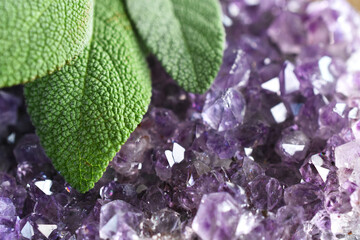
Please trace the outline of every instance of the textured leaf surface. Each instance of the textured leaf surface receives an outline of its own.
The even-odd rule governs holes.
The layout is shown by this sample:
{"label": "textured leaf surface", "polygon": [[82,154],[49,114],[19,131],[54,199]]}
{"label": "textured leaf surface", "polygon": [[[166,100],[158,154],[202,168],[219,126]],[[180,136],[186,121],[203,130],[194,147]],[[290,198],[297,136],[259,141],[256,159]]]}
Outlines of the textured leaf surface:
{"label": "textured leaf surface", "polygon": [[93,11],[93,0],[0,0],[0,87],[9,86],[26,82],[33,80],[37,77],[45,76],[49,72],[53,71],[63,66],[68,61],[80,54],[84,49],[91,35]]}
{"label": "textured leaf surface", "polygon": [[25,92],[29,112],[46,153],[52,160],[55,167],[73,187],[82,192],[89,190],[102,175],[110,161],[141,120],[146,111],[150,101],[151,89],[150,77],[146,63],[138,46],[128,18],[120,1],[108,0],[96,1],[94,20],[94,33],[89,46],[72,64],[66,66],[54,74],[37,80],[26,85]]}
{"label": "textured leaf surface", "polygon": [[126,0],[128,10],[130,15],[136,26],[137,30],[151,52],[155,54],[166,70],[185,90],[198,93],[202,93],[206,91],[216,76],[222,60],[223,48],[225,35],[220,16],[220,8],[217,0]]}

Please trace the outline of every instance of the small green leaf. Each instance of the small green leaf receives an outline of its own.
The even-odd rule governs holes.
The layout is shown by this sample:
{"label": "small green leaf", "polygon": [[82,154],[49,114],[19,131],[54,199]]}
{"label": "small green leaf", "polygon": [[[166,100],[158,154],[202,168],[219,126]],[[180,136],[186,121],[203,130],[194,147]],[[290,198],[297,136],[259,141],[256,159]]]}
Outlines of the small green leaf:
{"label": "small green leaf", "polygon": [[202,93],[206,91],[216,76],[221,64],[225,37],[224,30],[221,21],[221,13],[219,4],[217,0],[126,0],[128,11],[140,35],[145,42],[150,51],[159,59],[166,70],[185,90],[198,93]]}
{"label": "small green leaf", "polygon": [[92,32],[93,4],[93,0],[0,0],[0,87],[10,86],[31,81],[38,77],[41,77],[63,66],[83,51],[89,40]]}
{"label": "small green leaf", "polygon": [[37,80],[26,85],[25,94],[29,112],[46,153],[52,160],[55,167],[73,187],[82,192],[89,190],[102,175],[110,161],[141,120],[147,109],[151,94],[151,86],[150,75],[146,63],[138,46],[129,20],[120,1],[112,0],[102,0],[96,2],[94,16],[94,33],[89,46],[77,60],[52,75]]}

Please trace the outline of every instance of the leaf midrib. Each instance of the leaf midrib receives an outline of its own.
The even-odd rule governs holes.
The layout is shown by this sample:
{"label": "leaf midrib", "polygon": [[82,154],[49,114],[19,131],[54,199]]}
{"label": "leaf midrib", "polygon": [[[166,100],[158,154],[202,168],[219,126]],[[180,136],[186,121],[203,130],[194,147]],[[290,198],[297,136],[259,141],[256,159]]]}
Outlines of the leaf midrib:
{"label": "leaf midrib", "polygon": [[[173,0],[168,0],[170,3],[172,9],[171,9],[175,17],[176,22],[177,22],[180,27],[181,35],[183,36],[181,36],[184,42],[185,46],[186,53],[190,56],[191,68],[192,72],[193,72],[195,77],[197,78],[197,73],[195,69],[194,60],[194,59],[191,53],[190,49],[189,44],[185,36],[183,27],[181,23],[180,22],[179,17],[174,9],[174,5],[172,1]],[[196,83],[196,78],[194,82]],[[193,80],[192,78],[190,81]]]}

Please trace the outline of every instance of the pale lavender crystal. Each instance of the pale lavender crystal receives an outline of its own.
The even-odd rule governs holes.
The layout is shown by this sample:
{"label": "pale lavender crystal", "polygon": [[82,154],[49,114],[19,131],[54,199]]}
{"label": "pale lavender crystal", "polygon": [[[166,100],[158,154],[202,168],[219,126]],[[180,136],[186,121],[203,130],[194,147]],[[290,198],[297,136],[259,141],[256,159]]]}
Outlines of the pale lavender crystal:
{"label": "pale lavender crystal", "polygon": [[359,173],[360,166],[360,162],[358,159],[360,152],[360,141],[356,140],[337,147],[335,149],[335,164],[338,169],[338,173],[340,185],[342,185],[348,180],[355,183],[355,184],[360,185],[360,171]]}
{"label": "pale lavender crystal", "polygon": [[236,86],[245,86],[249,80],[251,67],[248,61],[246,53],[241,49],[232,48],[228,48],[224,53],[223,62],[217,77],[214,81],[213,88],[221,89],[225,89],[230,88]]}
{"label": "pale lavender crystal", "polygon": [[81,239],[89,240],[94,239],[99,239],[99,234],[98,223],[89,223],[91,224],[84,225],[79,228],[76,232],[77,237]]}
{"label": "pale lavender crystal", "polygon": [[319,122],[320,126],[318,132],[319,137],[326,139],[335,134],[339,133],[343,128],[348,126],[348,121],[346,117],[348,110],[346,104],[347,103],[339,102],[337,103],[331,103],[327,106],[320,109],[319,110],[320,115],[319,118]]}
{"label": "pale lavender crystal", "polygon": [[277,231],[280,236],[280,238],[287,239],[291,238],[292,234],[294,234],[296,229],[303,224],[304,220],[304,211],[302,207],[300,206],[294,206],[289,205],[279,208],[276,214],[276,222],[277,222],[279,226],[280,227],[274,231]]}
{"label": "pale lavender crystal", "polygon": [[8,236],[14,232],[15,225],[16,219],[16,210],[14,205],[11,200],[12,199],[1,197],[0,198],[0,236],[2,239],[6,236]]}
{"label": "pale lavender crystal", "polygon": [[100,217],[100,223],[99,228],[100,238],[107,239],[122,239],[126,240],[139,239],[140,228],[140,224],[143,219],[143,214],[138,210],[129,204],[121,200],[116,200],[106,204],[101,208]]}
{"label": "pale lavender crystal", "polygon": [[284,12],[279,15],[272,24],[268,30],[268,34],[273,41],[277,44],[283,53],[288,54],[296,54],[300,53],[302,47],[306,41],[306,32],[300,15],[293,13],[288,12]]}
{"label": "pale lavender crystal", "polygon": [[285,161],[293,161],[297,162],[303,160],[306,155],[309,148],[310,141],[308,137],[301,131],[298,130],[296,126],[286,129],[282,132],[282,136],[280,140],[277,144],[277,149],[276,147],[277,152],[282,158]]}
{"label": "pale lavender crystal", "polygon": [[335,191],[337,192],[330,192],[330,193],[326,195],[325,200],[325,204],[324,204],[327,211],[327,212],[332,213],[346,213],[352,210],[352,207],[350,203],[350,194],[343,192]]}
{"label": "pale lavender crystal", "polygon": [[206,101],[202,114],[202,116],[205,122],[214,129],[221,131],[232,129],[238,125],[242,123],[245,112],[245,101],[243,95],[237,90],[232,88],[225,91],[226,92],[211,91],[207,94]]}
{"label": "pale lavender crystal", "polygon": [[317,228],[327,233],[328,235],[328,233],[331,228],[331,224],[330,217],[329,213],[325,210],[320,210],[313,218],[311,221]]}
{"label": "pale lavender crystal", "polygon": [[360,214],[356,211],[352,211],[354,212],[343,214],[330,214],[331,228],[331,232],[335,235],[341,236],[342,235],[352,235],[356,238],[360,235],[359,220]]}
{"label": "pale lavender crystal", "polygon": [[48,220],[39,215],[35,214],[32,214],[26,217],[25,217],[18,222],[16,227],[16,231],[18,235],[22,237],[21,239],[52,239],[53,236],[57,234],[60,227],[55,223]]}
{"label": "pale lavender crystal", "polygon": [[314,14],[308,19],[306,24],[307,32],[307,43],[310,45],[316,45],[325,46],[331,43],[331,33],[328,28],[328,26],[325,21],[322,15],[318,16]]}
{"label": "pale lavender crystal", "polygon": [[353,135],[355,139],[359,140],[360,138],[360,121],[356,121],[358,122],[353,123],[351,130]]}
{"label": "pale lavender crystal", "polygon": [[319,56],[316,60],[308,61],[298,66],[295,71],[300,80],[303,89],[311,86],[316,94],[320,92],[320,93],[325,95],[333,93],[336,85],[336,79],[339,77],[336,71],[336,66],[333,59],[331,57],[324,55],[326,56]]}
{"label": "pale lavender crystal", "polygon": [[152,230],[155,233],[166,234],[170,234],[175,232],[176,231],[180,230],[180,228],[181,222],[179,213],[176,212],[170,209],[165,208],[161,210],[152,214],[150,221],[150,225]]}
{"label": "pale lavender crystal", "polygon": [[294,71],[295,70],[295,66],[290,62],[285,62],[284,67],[283,65],[283,70],[280,74],[280,86],[281,94],[284,95],[292,94],[293,93],[300,90],[300,82],[297,77]]}
{"label": "pale lavender crystal", "polygon": [[11,176],[4,173],[0,172],[0,197],[3,197],[11,199],[16,208],[17,212],[19,215],[23,212],[23,208],[26,196],[27,195],[25,190],[23,187],[19,186],[16,184],[16,180]]}
{"label": "pale lavender crystal", "polygon": [[237,202],[232,198],[230,194],[226,193],[219,192],[217,193],[213,193],[203,196],[201,203],[192,224],[192,227],[197,234],[203,239],[223,240],[228,239],[233,239],[236,233],[238,226],[238,222],[242,213],[241,209]]}
{"label": "pale lavender crystal", "polygon": [[[323,37],[327,34],[331,35],[329,50],[339,56],[346,56],[352,49],[353,45],[357,46],[357,42],[359,38],[358,30],[360,25],[357,21],[353,19],[358,17],[357,16],[354,9],[351,7],[347,1],[339,0],[332,0],[330,1],[318,2],[314,2],[308,7],[307,12],[310,17],[309,21],[313,21],[317,18],[317,22],[324,22],[326,25],[326,30],[323,28]],[[326,33],[327,30],[329,33]]]}
{"label": "pale lavender crystal", "polygon": [[15,207],[10,199],[8,198],[1,197],[0,200],[0,206],[1,218],[4,219],[9,218],[7,217],[12,217],[16,216],[16,211]]}

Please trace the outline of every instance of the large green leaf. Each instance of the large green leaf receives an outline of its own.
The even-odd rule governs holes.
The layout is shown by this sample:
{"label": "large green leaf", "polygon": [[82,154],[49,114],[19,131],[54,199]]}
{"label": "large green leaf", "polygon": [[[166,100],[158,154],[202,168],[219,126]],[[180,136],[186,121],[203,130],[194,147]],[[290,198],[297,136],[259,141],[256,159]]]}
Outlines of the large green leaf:
{"label": "large green leaf", "polygon": [[221,21],[221,11],[217,0],[126,0],[128,11],[140,35],[151,52],[155,54],[167,71],[185,90],[198,93],[202,93],[206,91],[216,76],[222,60],[223,48],[225,36],[223,27]]}
{"label": "large green leaf", "polygon": [[25,94],[29,112],[46,153],[52,160],[54,165],[71,185],[82,193],[89,190],[102,175],[110,161],[141,120],[146,111],[150,101],[151,89],[150,75],[145,61],[138,45],[130,23],[125,12],[121,1],[111,0],[96,1],[94,20],[94,33],[89,45],[73,64],[66,66],[54,74],[37,80],[26,85]]}
{"label": "large green leaf", "polygon": [[83,51],[90,38],[92,29],[93,7],[93,0],[0,0],[0,87],[9,86],[26,82],[33,80],[38,77],[44,76],[48,73],[60,68]]}

